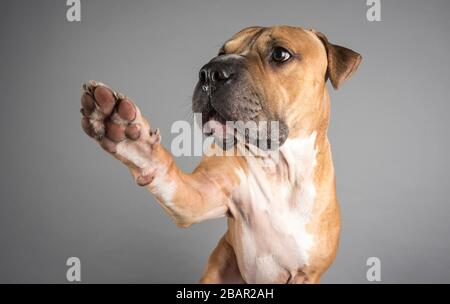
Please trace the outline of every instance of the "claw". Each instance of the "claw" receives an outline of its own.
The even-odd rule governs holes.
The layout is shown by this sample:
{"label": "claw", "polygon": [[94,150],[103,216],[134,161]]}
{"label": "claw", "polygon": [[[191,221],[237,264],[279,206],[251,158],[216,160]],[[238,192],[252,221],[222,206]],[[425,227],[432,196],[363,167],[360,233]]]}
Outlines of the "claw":
{"label": "claw", "polygon": [[95,89],[99,84],[97,81],[93,80],[89,80],[88,82],[83,84],[83,90],[92,94],[94,94],[93,93]]}
{"label": "claw", "polygon": [[117,93],[116,91],[115,95],[118,100],[122,100],[126,99],[126,96],[124,94],[120,93]]}
{"label": "claw", "polygon": [[150,134],[150,144],[153,145],[160,143],[161,139],[160,131],[158,127],[155,131],[154,131],[150,129],[149,136]]}

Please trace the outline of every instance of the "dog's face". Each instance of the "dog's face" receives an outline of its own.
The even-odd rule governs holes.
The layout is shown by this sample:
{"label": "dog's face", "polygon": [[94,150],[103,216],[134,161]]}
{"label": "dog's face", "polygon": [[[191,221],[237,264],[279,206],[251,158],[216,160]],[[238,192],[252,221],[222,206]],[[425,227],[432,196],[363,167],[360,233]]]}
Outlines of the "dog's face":
{"label": "dog's face", "polygon": [[[201,68],[193,99],[193,112],[202,114],[204,124],[212,120],[223,124],[227,121],[258,122],[279,121],[279,146],[283,143],[293,131],[319,123],[316,117],[327,116],[322,119],[328,119],[328,110],[322,101],[326,93],[325,82],[329,77],[335,89],[355,71],[361,59],[360,55],[348,49],[332,44],[320,33],[295,27],[279,26],[270,28],[252,27],[244,29],[236,34],[222,46],[217,56]],[[317,112],[322,110],[324,116]]]}

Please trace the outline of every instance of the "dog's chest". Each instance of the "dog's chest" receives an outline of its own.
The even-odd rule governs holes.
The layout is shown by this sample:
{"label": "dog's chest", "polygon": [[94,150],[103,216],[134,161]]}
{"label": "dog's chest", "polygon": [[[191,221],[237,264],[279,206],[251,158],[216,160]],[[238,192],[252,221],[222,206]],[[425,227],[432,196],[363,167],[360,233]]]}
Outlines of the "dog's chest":
{"label": "dog's chest", "polygon": [[316,132],[307,137],[293,140],[289,139],[280,149],[278,162],[263,162],[259,159],[248,157],[248,170],[246,174],[239,172],[241,183],[240,187],[233,193],[234,225],[230,228],[234,230],[235,240],[235,250],[241,272],[247,282],[262,283],[269,283],[287,279],[293,276],[303,267],[308,264],[309,253],[314,243],[314,236],[307,231],[306,226],[310,220],[316,192],[314,181],[314,168],[316,164],[316,153],[315,144]]}

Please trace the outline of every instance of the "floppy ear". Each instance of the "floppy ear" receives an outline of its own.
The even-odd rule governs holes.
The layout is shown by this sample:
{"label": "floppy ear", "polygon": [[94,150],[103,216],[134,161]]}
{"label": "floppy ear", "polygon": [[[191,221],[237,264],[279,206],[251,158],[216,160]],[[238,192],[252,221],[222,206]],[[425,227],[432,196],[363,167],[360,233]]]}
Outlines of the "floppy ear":
{"label": "floppy ear", "polygon": [[362,56],[354,51],[344,47],[330,43],[324,34],[313,30],[313,31],[322,42],[326,49],[328,61],[327,73],[326,77],[329,78],[334,88],[338,89],[343,82],[350,78],[357,69],[362,59]]}

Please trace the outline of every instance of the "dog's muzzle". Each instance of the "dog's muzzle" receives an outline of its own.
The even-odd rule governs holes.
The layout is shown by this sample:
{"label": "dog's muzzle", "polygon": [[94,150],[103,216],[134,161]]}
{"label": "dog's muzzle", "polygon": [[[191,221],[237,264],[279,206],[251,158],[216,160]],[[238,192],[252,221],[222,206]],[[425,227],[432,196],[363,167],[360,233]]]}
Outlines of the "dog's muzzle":
{"label": "dog's muzzle", "polygon": [[240,67],[238,55],[221,55],[213,59],[208,63],[201,68],[199,74],[199,82],[200,82],[202,91],[212,97],[213,94],[225,88],[233,85],[233,82],[237,80],[237,74]]}

